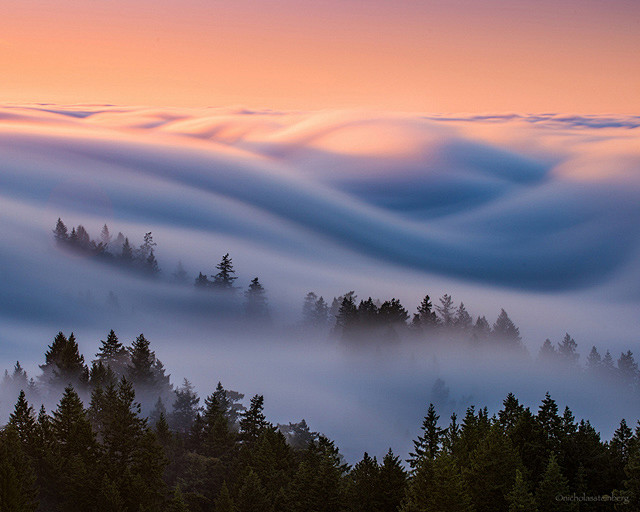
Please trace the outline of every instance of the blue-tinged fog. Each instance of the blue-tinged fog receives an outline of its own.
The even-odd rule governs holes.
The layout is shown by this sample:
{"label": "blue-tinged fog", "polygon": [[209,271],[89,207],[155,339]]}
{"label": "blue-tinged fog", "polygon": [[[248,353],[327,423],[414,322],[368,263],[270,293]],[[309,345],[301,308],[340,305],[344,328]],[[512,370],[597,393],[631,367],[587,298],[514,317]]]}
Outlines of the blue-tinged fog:
{"label": "blue-tinged fog", "polygon": [[[277,423],[306,419],[311,427],[333,438],[351,461],[365,450],[382,455],[389,446],[406,455],[430,400],[439,404],[442,420],[474,403],[496,412],[509,390],[534,409],[548,389],[561,405],[569,405],[577,417],[588,417],[607,438],[622,417],[636,421],[637,397],[617,397],[611,389],[552,368],[543,373],[534,362],[545,337],[557,344],[567,331],[577,340],[582,363],[593,345],[617,358],[623,350],[637,353],[640,329],[640,141],[637,117],[608,118],[568,116],[419,117],[341,113],[251,113],[221,109],[168,111],[128,108],[7,106],[0,109],[0,366],[11,370],[17,359],[34,378],[55,333],[74,331],[87,361],[111,328],[128,344],[142,331],[178,385],[187,376],[203,398],[220,382],[247,395],[264,393],[268,418]],[[329,300],[354,289],[359,298],[399,299],[411,314],[427,292],[434,300],[446,293],[492,324],[503,307],[519,328],[531,357],[517,360],[492,351],[478,356],[461,344],[437,350],[410,341],[372,352],[351,351],[327,332],[310,333],[300,326],[303,297],[311,290]],[[59,216],[70,227],[82,224],[96,239],[106,222],[114,238],[121,231],[137,248],[145,232],[153,232],[161,274],[154,280],[93,258],[69,253],[54,242],[52,230]],[[266,290],[273,321],[271,328],[237,328],[230,318],[241,309],[242,292],[257,275]],[[210,275],[223,254],[230,253],[238,276],[235,299],[223,300],[197,291],[192,284],[199,271]],[[180,260],[189,275],[187,284],[178,284],[171,276]],[[15,398],[2,396],[2,418]]]}

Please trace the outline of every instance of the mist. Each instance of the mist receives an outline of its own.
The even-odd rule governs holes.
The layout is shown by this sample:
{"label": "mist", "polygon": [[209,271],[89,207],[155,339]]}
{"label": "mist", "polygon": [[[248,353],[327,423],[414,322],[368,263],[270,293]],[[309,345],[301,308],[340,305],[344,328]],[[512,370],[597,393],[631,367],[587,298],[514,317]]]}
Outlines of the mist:
{"label": "mist", "polygon": [[[143,332],[178,386],[185,377],[193,382],[202,400],[219,382],[246,395],[264,394],[267,418],[280,424],[305,418],[310,427],[334,439],[349,461],[357,460],[365,450],[382,455],[389,446],[405,457],[429,402],[435,402],[442,421],[472,404],[496,413],[508,391],[535,410],[546,392],[609,437],[622,417],[633,423],[638,400],[575,371],[542,368],[535,360],[546,337],[556,344],[568,331],[577,341],[582,365],[593,344],[602,355],[609,349],[615,361],[624,350],[636,352],[638,339],[640,191],[638,121],[635,117],[520,116],[432,117],[334,112],[250,112],[242,109],[152,110],[141,108],[37,106],[5,106],[0,111],[0,368],[12,369],[17,360],[34,378],[57,331],[74,332],[87,362],[93,359],[101,340],[113,328],[127,345]],[[302,300],[310,290],[329,301],[352,290],[361,298],[399,299],[412,315],[426,293],[434,300],[446,293],[492,325],[503,307],[520,330],[528,355],[512,356],[495,349],[474,352],[463,339],[438,348],[401,335],[398,343],[357,351],[329,331],[313,332],[301,325]],[[145,233],[152,231],[161,273],[155,280],[84,255],[69,253],[55,244],[52,231],[59,216],[70,227],[82,224],[95,239],[106,222],[113,237],[120,231],[138,248]],[[230,299],[194,289],[199,271],[210,276],[225,253],[232,256],[239,290]],[[253,326],[243,320],[243,292],[256,276],[266,289],[272,324]],[[172,275],[180,261],[189,275],[186,284],[176,283]],[[3,422],[16,399],[1,397]]]}

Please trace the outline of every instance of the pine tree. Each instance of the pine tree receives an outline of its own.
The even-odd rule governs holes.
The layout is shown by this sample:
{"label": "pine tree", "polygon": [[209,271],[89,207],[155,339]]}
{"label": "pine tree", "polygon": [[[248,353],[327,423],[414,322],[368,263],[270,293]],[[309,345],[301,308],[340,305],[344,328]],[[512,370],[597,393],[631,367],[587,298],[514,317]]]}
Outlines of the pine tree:
{"label": "pine tree", "polygon": [[313,312],[313,325],[318,328],[325,328],[328,320],[328,306],[323,297],[321,295],[316,302]]}
{"label": "pine tree", "polygon": [[266,493],[258,477],[251,468],[243,480],[235,503],[237,512],[251,512],[266,511],[270,509],[270,504]]}
{"label": "pine tree", "polygon": [[413,325],[428,329],[436,327],[439,322],[439,320],[436,314],[433,310],[433,306],[428,295],[426,295],[421,302],[417,309],[417,312],[414,316]]}
{"label": "pine tree", "polygon": [[402,305],[398,299],[393,298],[389,301],[385,301],[380,307],[378,312],[378,316],[381,322],[392,325],[405,325],[405,324],[409,317],[407,310]]}
{"label": "pine tree", "polygon": [[148,256],[144,261],[143,269],[146,274],[152,277],[156,276],[160,273],[160,269],[157,261],[154,254],[154,250],[151,249]]}
{"label": "pine tree", "polygon": [[379,512],[396,512],[399,508],[404,498],[407,484],[407,475],[400,461],[399,457],[395,456],[390,448],[384,457],[379,469]]}
{"label": "pine tree", "polygon": [[233,268],[232,260],[227,252],[223,257],[221,261],[216,267],[219,272],[212,277],[214,278],[213,285],[216,288],[223,290],[233,290],[233,282],[238,278],[233,275],[236,272]]}
{"label": "pine tree", "polygon": [[334,512],[341,509],[342,499],[342,478],[348,467],[341,462],[341,456],[334,443],[323,436],[319,436],[318,440],[311,443],[302,455],[302,460],[292,480],[289,497],[290,512]]}
{"label": "pine tree", "polygon": [[100,239],[100,243],[105,251],[106,250],[107,250],[112,238],[107,225],[105,223],[101,231]]}
{"label": "pine tree", "polygon": [[41,378],[48,386],[55,386],[72,384],[76,386],[82,385],[86,383],[88,375],[88,370],[84,363],[84,357],[80,354],[78,345],[72,332],[68,339],[60,331],[45,354],[45,364],[39,366],[43,372]]}
{"label": "pine tree", "polygon": [[435,308],[439,314],[442,322],[445,327],[449,327],[453,325],[454,319],[454,313],[455,309],[452,297],[448,294],[444,294],[439,300],[440,304],[435,306]]}
{"label": "pine tree", "polygon": [[478,316],[476,322],[473,327],[472,332],[473,339],[477,342],[484,342],[488,340],[491,334],[491,328],[488,322],[484,316]]}
{"label": "pine tree", "polygon": [[129,373],[129,377],[134,386],[143,392],[152,388],[155,384],[154,368],[155,358],[155,354],[150,349],[150,342],[141,333],[132,344],[129,350],[130,358]]}
{"label": "pine tree", "polygon": [[548,366],[554,364],[558,362],[558,354],[555,348],[549,339],[546,339],[540,349],[538,356],[538,361],[543,364]]}
{"label": "pine tree", "polygon": [[127,350],[119,340],[117,336],[113,330],[110,330],[106,340],[101,340],[101,345],[96,355],[97,359],[109,367],[120,376],[124,373],[129,359]]}
{"label": "pine tree", "polygon": [[263,322],[269,318],[269,311],[265,291],[259,280],[256,276],[251,282],[248,288],[245,292],[245,303],[244,305],[246,314],[249,319]]}
{"label": "pine tree", "polygon": [[198,276],[195,280],[194,285],[196,288],[203,289],[207,289],[211,287],[212,283],[204,273],[203,275],[201,271]]}
{"label": "pine tree", "polygon": [[562,497],[569,496],[569,489],[568,482],[562,474],[561,469],[557,462],[555,454],[551,454],[550,458],[542,480],[539,485],[535,495],[535,500],[539,510],[547,512],[561,512],[570,511],[574,508],[571,502],[562,500]]}
{"label": "pine tree", "polygon": [[315,318],[314,315],[317,301],[319,297],[313,292],[311,291],[306,294],[303,304],[302,311],[302,321],[304,325],[309,326],[313,326]]}
{"label": "pine tree", "polygon": [[347,510],[355,512],[379,512],[381,507],[380,482],[380,468],[375,458],[371,458],[366,451],[362,460],[355,465],[347,477],[346,486],[346,500]]}
{"label": "pine tree", "polygon": [[493,326],[492,333],[495,338],[506,346],[510,348],[518,349],[522,348],[519,330],[511,320],[505,310],[501,308],[501,312]]}
{"label": "pine tree", "polygon": [[18,433],[10,426],[0,432],[0,511],[5,512],[35,512],[38,507],[37,494],[35,486],[36,477],[28,457],[24,454]]}
{"label": "pine tree", "polygon": [[264,397],[261,395],[256,395],[251,398],[249,409],[244,413],[240,422],[240,438],[243,443],[248,444],[256,442],[263,430],[270,427],[263,412],[264,406]]}
{"label": "pine tree", "polygon": [[123,264],[128,266],[132,264],[134,260],[133,251],[129,241],[128,237],[125,237],[124,242],[122,245],[122,249],[120,255],[120,259]]}
{"label": "pine tree", "polygon": [[[189,512],[189,509],[185,501],[181,490],[179,484],[174,489],[172,493],[172,497],[167,508],[167,512]],[[217,506],[215,511],[218,512]]]}
{"label": "pine tree", "polygon": [[169,417],[170,423],[174,431],[184,434],[188,433],[192,426],[200,409],[198,405],[200,400],[195,391],[193,386],[189,380],[185,378],[181,388],[176,389],[175,394],[176,398],[173,404],[173,411]]}
{"label": "pine tree", "polygon": [[55,240],[58,245],[64,245],[68,243],[69,239],[68,230],[61,218],[58,218],[56,226],[53,231]]}
{"label": "pine tree", "polygon": [[636,388],[639,378],[638,365],[635,361],[632,353],[629,349],[626,353],[621,353],[621,355],[617,362],[617,372],[621,385],[627,389],[632,390]]}
{"label": "pine tree", "polygon": [[21,390],[17,401],[14,408],[14,412],[10,414],[8,425],[14,429],[23,447],[29,455],[33,455],[35,450],[36,420],[33,409],[26,400],[25,392]]}
{"label": "pine tree", "polygon": [[433,460],[439,451],[443,434],[443,430],[437,425],[440,416],[436,414],[434,405],[431,403],[428,408],[427,415],[423,418],[422,429],[423,434],[413,441],[414,445],[414,451],[410,453],[410,457],[408,461],[412,469],[416,468],[421,460],[426,459]]}
{"label": "pine tree", "polygon": [[509,504],[509,512],[537,512],[536,503],[533,496],[529,491],[521,471],[516,469],[515,481],[511,491],[507,496],[507,500]]}
{"label": "pine tree", "polygon": [[152,232],[146,232],[143,238],[143,242],[136,252],[136,258],[140,264],[143,268],[148,266],[148,259],[152,254],[154,249],[157,245],[153,240]]}
{"label": "pine tree", "polygon": [[579,358],[579,354],[577,352],[577,344],[573,338],[567,333],[566,333],[562,341],[558,345],[558,354],[565,364],[572,366],[576,366],[578,362]]}
{"label": "pine tree", "polygon": [[353,294],[346,294],[342,301],[336,316],[336,329],[341,335],[343,340],[351,339],[357,327],[358,315],[355,299]]}
{"label": "pine tree", "polygon": [[215,512],[235,512],[236,510],[235,506],[232,499],[227,486],[226,481],[224,481],[220,491],[215,501]]}
{"label": "pine tree", "polygon": [[547,391],[538,412],[537,420],[547,441],[548,447],[552,450],[558,450],[561,437],[562,428],[561,427],[561,419],[558,413],[558,408],[556,403]]}
{"label": "pine tree", "polygon": [[602,359],[596,347],[593,346],[587,358],[586,363],[586,368],[589,372],[597,374],[600,370],[602,362]]}
{"label": "pine tree", "polygon": [[502,428],[506,433],[510,433],[514,429],[523,413],[524,413],[524,406],[520,404],[520,403],[513,393],[509,393],[503,402],[503,409],[498,413],[499,423]]}
{"label": "pine tree", "polygon": [[461,302],[456,312],[456,315],[454,321],[454,326],[464,332],[470,331],[473,325],[473,321],[471,316],[467,311],[463,303]]}

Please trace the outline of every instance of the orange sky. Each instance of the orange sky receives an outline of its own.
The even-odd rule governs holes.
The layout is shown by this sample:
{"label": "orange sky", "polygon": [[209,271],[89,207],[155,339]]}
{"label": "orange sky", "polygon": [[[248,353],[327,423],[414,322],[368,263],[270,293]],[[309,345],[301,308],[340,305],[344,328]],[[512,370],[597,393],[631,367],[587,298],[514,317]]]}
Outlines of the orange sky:
{"label": "orange sky", "polygon": [[155,0],[3,0],[0,12],[0,92],[4,102],[112,103],[178,106],[237,105],[283,109],[355,108],[440,112],[522,111],[529,112],[637,113],[640,109],[640,2],[633,0],[435,0]]}

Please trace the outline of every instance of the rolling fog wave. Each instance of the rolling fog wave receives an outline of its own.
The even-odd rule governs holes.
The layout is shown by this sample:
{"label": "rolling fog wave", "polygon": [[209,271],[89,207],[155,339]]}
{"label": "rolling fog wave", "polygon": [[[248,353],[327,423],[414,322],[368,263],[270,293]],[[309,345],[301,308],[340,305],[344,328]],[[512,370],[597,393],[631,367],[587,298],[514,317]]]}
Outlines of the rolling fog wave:
{"label": "rolling fog wave", "polygon": [[[444,377],[458,406],[444,405],[444,410],[462,407],[473,389],[478,405],[497,405],[508,391],[516,391],[533,405],[548,387],[568,390],[567,403],[581,413],[595,414],[579,391],[542,377],[530,386],[531,377],[518,379],[500,363],[501,382],[493,382],[494,365],[474,374],[465,366],[441,360],[437,368],[420,361],[420,351],[383,367],[363,367],[319,347],[284,358],[287,348],[251,349],[255,343],[268,343],[256,335],[237,340],[232,333],[215,331],[206,316],[216,305],[194,295],[193,286],[174,286],[169,276],[180,259],[193,281],[198,272],[212,273],[222,253],[232,253],[242,289],[257,275],[266,288],[275,319],[282,325],[295,325],[304,295],[311,289],[328,299],[354,289],[360,297],[400,298],[411,312],[426,292],[435,297],[449,292],[474,314],[494,319],[501,306],[508,309],[533,354],[547,336],[558,340],[568,329],[578,340],[583,358],[593,343],[601,349],[636,349],[640,292],[640,138],[637,117],[533,116],[418,116],[332,112],[256,112],[239,109],[184,110],[88,106],[16,105],[0,107],[0,362],[9,369],[17,359],[33,371],[51,337],[60,330],[79,332],[91,351],[108,330],[148,334],[171,372],[194,379],[204,395],[210,377],[246,393],[263,392],[278,421],[294,420],[326,409],[326,416],[307,417],[313,427],[349,441],[352,455],[382,439],[409,444],[437,377]],[[137,246],[145,232],[153,231],[162,273],[154,282],[56,249],[51,231],[58,216],[70,225],[83,224],[95,237],[105,222],[114,234],[122,230]],[[363,421],[369,423],[393,412],[367,437],[355,442]],[[623,407],[612,407],[601,419],[600,428],[611,429]],[[374,397],[389,392],[381,410]],[[109,303],[110,292],[118,298],[118,308]]]}

